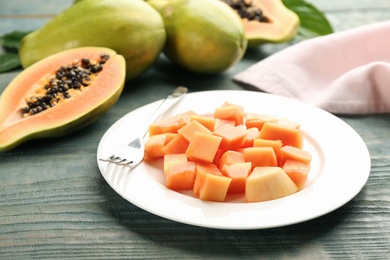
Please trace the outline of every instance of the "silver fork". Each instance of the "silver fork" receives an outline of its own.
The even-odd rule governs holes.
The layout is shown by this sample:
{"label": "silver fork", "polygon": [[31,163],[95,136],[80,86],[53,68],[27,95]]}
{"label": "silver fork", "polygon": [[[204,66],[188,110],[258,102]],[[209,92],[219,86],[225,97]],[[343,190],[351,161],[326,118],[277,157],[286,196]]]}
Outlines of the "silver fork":
{"label": "silver fork", "polygon": [[101,161],[112,163],[119,165],[127,166],[133,168],[143,161],[144,155],[144,139],[148,132],[148,126],[160,118],[166,112],[177,103],[184,97],[188,90],[186,87],[182,87],[178,87],[169,95],[161,102],[152,115],[147,126],[145,131],[143,135],[135,137],[135,138],[119,147],[111,156],[105,159],[98,159]]}

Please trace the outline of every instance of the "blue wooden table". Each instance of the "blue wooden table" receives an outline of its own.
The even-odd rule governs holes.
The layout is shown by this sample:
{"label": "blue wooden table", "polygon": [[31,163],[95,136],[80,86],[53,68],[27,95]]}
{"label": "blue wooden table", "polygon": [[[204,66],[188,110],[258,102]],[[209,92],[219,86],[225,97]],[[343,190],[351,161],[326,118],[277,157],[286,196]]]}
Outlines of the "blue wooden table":
{"label": "blue wooden table", "polygon": [[[213,76],[201,77],[184,72],[178,73],[176,68],[162,57],[143,77],[128,83],[120,99],[112,109],[94,124],[74,134],[61,138],[29,142],[11,151],[0,154],[0,259],[26,259],[67,258],[82,259],[153,258],[228,259],[232,258],[267,259],[390,259],[390,116],[386,115],[340,117],[361,135],[371,154],[372,167],[368,182],[359,194],[344,206],[324,216],[302,223],[279,228],[255,230],[224,230],[199,227],[179,223],[153,215],[126,201],[109,186],[100,173],[96,161],[96,150],[101,137],[110,126],[128,112],[164,97],[174,86],[185,85],[193,92],[205,90],[239,90],[243,89],[231,80],[232,76],[260,60],[284,48],[288,44],[266,44],[248,52],[240,63],[226,72]],[[0,35],[15,30],[27,31],[39,28],[53,16],[72,4],[72,0],[0,0]],[[390,19],[390,0],[312,0],[311,2],[324,11],[337,32],[362,25]],[[18,73],[21,69],[0,74],[0,93]]]}

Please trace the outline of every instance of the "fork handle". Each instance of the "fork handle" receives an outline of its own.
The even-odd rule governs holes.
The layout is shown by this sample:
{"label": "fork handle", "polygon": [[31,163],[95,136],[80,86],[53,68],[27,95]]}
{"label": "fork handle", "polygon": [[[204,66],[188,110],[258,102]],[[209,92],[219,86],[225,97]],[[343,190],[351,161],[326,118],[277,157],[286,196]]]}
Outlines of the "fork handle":
{"label": "fork handle", "polygon": [[[188,91],[187,87],[179,86],[169,95],[164,99],[161,102],[151,116],[149,120],[148,126],[156,121],[161,117],[171,108],[177,103],[185,96]],[[143,138],[145,138],[149,130],[148,131],[148,127],[144,134]]]}

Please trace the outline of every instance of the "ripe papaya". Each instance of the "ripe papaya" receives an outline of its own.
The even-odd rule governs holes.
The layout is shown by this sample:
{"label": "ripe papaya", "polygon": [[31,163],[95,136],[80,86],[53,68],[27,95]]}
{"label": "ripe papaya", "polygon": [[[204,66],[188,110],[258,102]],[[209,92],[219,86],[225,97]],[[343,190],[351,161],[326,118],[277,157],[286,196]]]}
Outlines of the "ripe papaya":
{"label": "ripe papaya", "polygon": [[240,16],[244,25],[245,33],[249,47],[253,47],[263,43],[279,43],[286,42],[294,38],[300,25],[300,21],[297,14],[286,7],[281,0],[221,0],[233,8]]}
{"label": "ripe papaya", "polygon": [[74,4],[54,17],[41,28],[29,34],[23,38],[20,45],[19,54],[22,66],[25,68],[38,61],[50,55],[67,49],[85,46],[98,46],[110,48],[125,57],[127,65],[127,80],[133,79],[144,73],[155,62],[159,56],[165,43],[166,37],[164,24],[161,15],[143,0],[83,0]]}
{"label": "ripe papaya", "polygon": [[246,51],[247,43],[240,17],[229,6],[222,2],[217,0],[147,0],[147,2],[157,10],[163,18],[165,25],[167,36],[166,46],[163,50],[164,54],[174,63],[192,72],[203,74],[212,74],[221,72],[231,67],[241,59]]}
{"label": "ripe papaya", "polygon": [[126,69],[125,59],[111,49],[100,47],[80,47],[52,55],[34,64],[15,77],[0,95],[0,152],[9,150],[26,141],[32,139],[61,136],[85,127],[93,122],[113,106],[118,99],[125,83]]}

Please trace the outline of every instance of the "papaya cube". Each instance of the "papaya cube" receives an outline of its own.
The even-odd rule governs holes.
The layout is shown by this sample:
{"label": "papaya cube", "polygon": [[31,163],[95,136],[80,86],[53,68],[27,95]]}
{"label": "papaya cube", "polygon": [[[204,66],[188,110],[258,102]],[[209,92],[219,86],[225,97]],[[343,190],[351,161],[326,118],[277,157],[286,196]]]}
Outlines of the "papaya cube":
{"label": "papaya cube", "polygon": [[201,132],[195,132],[193,135],[188,147],[185,153],[190,160],[196,161],[213,162],[215,156],[217,152],[222,139],[221,137]]}
{"label": "papaya cube", "polygon": [[271,200],[281,198],[293,194],[298,191],[298,187],[295,184],[283,170],[279,167],[255,167],[251,173],[248,177],[246,182],[245,193],[245,202],[258,202]]}
{"label": "papaya cube", "polygon": [[275,153],[277,159],[278,165],[279,166],[281,166],[281,152],[282,144],[281,140],[270,140],[257,138],[257,139],[254,140],[253,147],[272,147]]}
{"label": "papaya cube", "polygon": [[245,162],[251,162],[253,168],[260,166],[278,166],[277,159],[274,151],[272,147],[247,147],[249,148],[244,148],[243,151]]}
{"label": "papaya cube", "polygon": [[247,132],[246,136],[242,145],[243,148],[250,147],[252,147],[254,145],[254,141],[259,135],[259,130],[255,127],[253,127],[246,130]]}
{"label": "papaya cube", "polygon": [[242,193],[246,191],[245,190],[246,180],[252,170],[252,166],[251,162],[245,162],[241,163],[237,163],[226,165],[225,164],[221,170],[224,175],[232,179],[228,190],[229,195],[230,194]]}
{"label": "papaya cube", "polygon": [[286,160],[282,168],[290,178],[297,186],[301,190],[304,186],[308,177],[310,170],[310,165],[302,162],[300,161],[292,160],[288,159],[290,160]]}
{"label": "papaya cube", "polygon": [[191,121],[191,122],[184,126],[180,129],[179,128],[178,133],[184,137],[188,142],[190,142],[195,132],[200,132],[210,134],[211,132],[211,131],[207,129],[207,128],[197,121]]}
{"label": "papaya cube", "polygon": [[213,134],[214,135],[222,137],[222,140],[220,146],[221,149],[230,150],[228,149],[233,150],[239,148],[243,143],[247,134],[245,127],[241,125],[235,126],[227,125],[225,125],[217,129],[212,132]]}
{"label": "papaya cube", "polygon": [[221,175],[209,174],[205,174],[201,183],[199,187],[199,199],[208,201],[212,201],[223,202],[226,198],[227,194],[231,181],[231,179],[225,176]]}
{"label": "papaya cube", "polygon": [[215,130],[225,125],[228,125],[235,126],[235,122],[234,120],[220,119],[216,118],[215,121],[214,130]]}
{"label": "papaya cube", "polygon": [[173,190],[191,190],[193,189],[196,173],[196,167],[194,162],[188,161],[175,161],[177,162],[172,162],[168,164],[166,174],[165,172],[166,183],[166,187]]}
{"label": "papaya cube", "polygon": [[304,150],[291,146],[283,146],[281,149],[281,164],[282,166],[285,162],[285,161],[290,159],[302,162],[306,164],[310,164],[311,162],[311,158],[312,158],[310,153]]}
{"label": "papaya cube", "polygon": [[148,140],[145,143],[145,154],[144,158],[145,160],[149,160],[162,157],[164,156],[163,149],[163,147],[173,139],[177,134],[171,133],[166,133],[162,134],[158,134],[150,136]]}
{"label": "papaya cube", "polygon": [[223,174],[222,173],[216,165],[212,163],[198,163],[200,162],[196,163],[196,175],[194,184],[193,188],[193,192],[195,196],[199,196],[199,187],[203,185],[204,177],[207,174],[211,174],[218,175],[222,176]]}
{"label": "papaya cube", "polygon": [[213,131],[214,130],[215,120],[213,117],[209,117],[200,115],[191,115],[191,121],[197,121],[211,131]]}
{"label": "papaya cube", "polygon": [[261,130],[265,122],[277,122],[278,120],[277,118],[269,115],[258,114],[252,113],[247,113],[245,123],[245,125],[247,129],[255,127],[256,128],[259,130]]}
{"label": "papaya cube", "polygon": [[190,116],[194,114],[196,114],[192,111],[187,111],[187,112],[159,120],[151,124],[148,129],[149,131],[149,136],[165,133],[177,133],[178,129],[179,129],[186,125],[190,122]]}
{"label": "papaya cube", "polygon": [[281,140],[284,147],[285,146],[293,146],[298,148],[302,148],[303,142],[303,135],[300,129],[293,128],[289,126],[283,124],[275,123],[265,123],[262,128],[260,132],[259,138],[263,139],[276,140]]}
{"label": "papaya cube", "polygon": [[175,162],[184,162],[188,161],[188,160],[187,156],[183,153],[178,153],[180,154],[165,154],[164,156],[164,160],[163,165],[164,173],[166,173],[168,169],[169,164]]}
{"label": "papaya cube", "polygon": [[221,106],[216,108],[214,112],[214,118],[222,119],[227,120],[231,120],[235,122],[235,125],[243,125],[245,116],[244,109],[240,106],[232,104],[226,103],[225,104]]}
{"label": "papaya cube", "polygon": [[184,137],[179,134],[178,133],[175,137],[162,148],[162,152],[165,154],[170,154],[185,153],[186,149],[187,150],[189,143]]}
{"label": "papaya cube", "polygon": [[244,155],[242,152],[240,152],[232,150],[227,150],[229,151],[224,152],[220,159],[219,158],[218,165],[219,169],[222,169],[224,165],[229,165],[235,163],[241,163],[245,162]]}

